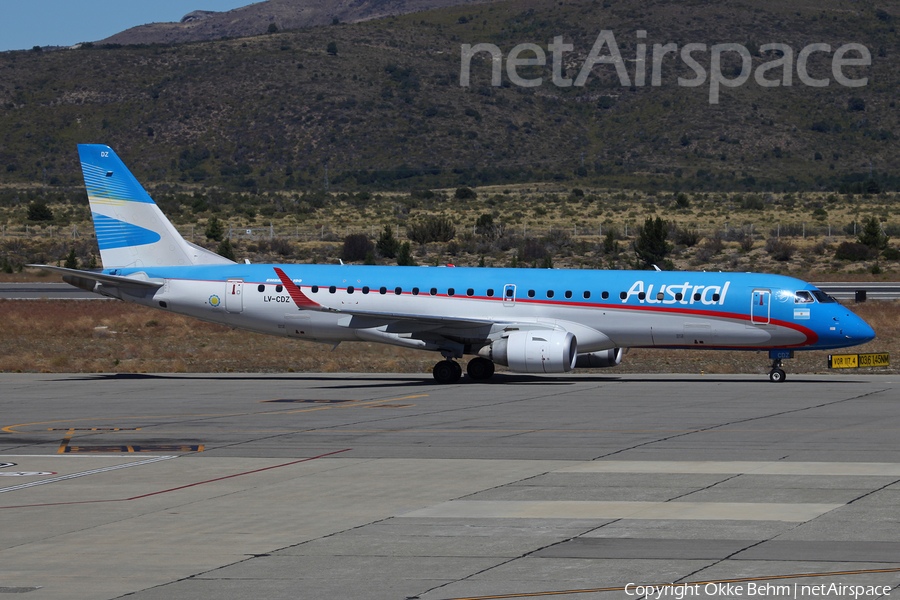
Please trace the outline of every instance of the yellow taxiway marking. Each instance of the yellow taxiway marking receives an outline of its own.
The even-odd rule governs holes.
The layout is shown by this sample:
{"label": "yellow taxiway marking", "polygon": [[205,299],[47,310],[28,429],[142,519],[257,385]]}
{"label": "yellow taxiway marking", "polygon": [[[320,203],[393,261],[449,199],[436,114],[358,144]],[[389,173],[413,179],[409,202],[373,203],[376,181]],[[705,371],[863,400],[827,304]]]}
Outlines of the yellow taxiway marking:
{"label": "yellow taxiway marking", "polygon": [[179,415],[150,415],[130,417],[101,417],[55,420],[12,425],[4,427],[0,430],[7,433],[24,433],[14,430],[23,427],[62,423],[69,423],[89,421],[99,421],[149,419],[173,418],[222,417],[289,414],[337,408],[347,408],[418,398],[426,397],[429,395],[415,395],[398,398],[392,398],[375,401],[362,401],[344,404],[322,406],[314,408],[289,411],[246,412],[232,413],[185,414]]}
{"label": "yellow taxiway marking", "polygon": [[57,452],[58,454],[62,454],[66,453],[67,448],[72,436],[76,429],[69,429],[61,442],[60,446]]}

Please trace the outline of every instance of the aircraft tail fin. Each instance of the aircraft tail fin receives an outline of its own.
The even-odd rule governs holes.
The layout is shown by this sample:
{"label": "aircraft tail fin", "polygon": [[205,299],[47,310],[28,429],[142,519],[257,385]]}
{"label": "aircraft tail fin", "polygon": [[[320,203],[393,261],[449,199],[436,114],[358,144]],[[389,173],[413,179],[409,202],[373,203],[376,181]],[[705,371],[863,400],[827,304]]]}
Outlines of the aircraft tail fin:
{"label": "aircraft tail fin", "polygon": [[102,262],[105,268],[222,264],[234,264],[230,260],[188,242],[182,237],[133,175],[109,146],[94,144],[78,144],[78,150]]}

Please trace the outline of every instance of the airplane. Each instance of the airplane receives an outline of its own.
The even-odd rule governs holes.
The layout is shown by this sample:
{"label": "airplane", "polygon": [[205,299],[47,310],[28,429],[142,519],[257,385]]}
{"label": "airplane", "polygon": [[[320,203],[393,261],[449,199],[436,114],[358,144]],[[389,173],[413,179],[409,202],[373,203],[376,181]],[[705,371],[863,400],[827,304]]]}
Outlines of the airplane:
{"label": "airplane", "polygon": [[109,146],[94,144],[77,145],[103,267],[92,272],[33,264],[58,273],[71,285],[112,298],[259,333],[337,345],[344,341],[375,342],[438,352],[444,357],[431,371],[438,384],[456,383],[463,375],[458,359],[471,355],[466,370],[470,381],[485,381],[493,375],[497,364],[519,373],[565,373],[577,368],[616,367],[628,347],[769,351],[771,382],[785,381],[781,362],[801,350],[830,350],[872,341],[876,334],[865,321],[808,282],[780,275],[739,273],[431,267],[236,263],[185,240]]}

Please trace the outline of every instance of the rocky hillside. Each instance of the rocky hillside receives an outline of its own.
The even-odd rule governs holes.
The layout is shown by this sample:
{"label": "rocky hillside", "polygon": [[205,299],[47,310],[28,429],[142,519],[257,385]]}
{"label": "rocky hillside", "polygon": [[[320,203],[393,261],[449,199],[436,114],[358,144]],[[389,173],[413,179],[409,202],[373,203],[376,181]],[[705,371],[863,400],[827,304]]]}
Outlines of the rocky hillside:
{"label": "rocky hillside", "polygon": [[177,23],[155,23],[136,26],[102,40],[98,44],[166,44],[213,40],[225,37],[245,37],[267,32],[273,25],[280,30],[332,24],[336,21],[344,23],[351,23],[430,10],[436,8],[466,4],[473,0],[267,0],[225,12],[197,10],[187,14]]}

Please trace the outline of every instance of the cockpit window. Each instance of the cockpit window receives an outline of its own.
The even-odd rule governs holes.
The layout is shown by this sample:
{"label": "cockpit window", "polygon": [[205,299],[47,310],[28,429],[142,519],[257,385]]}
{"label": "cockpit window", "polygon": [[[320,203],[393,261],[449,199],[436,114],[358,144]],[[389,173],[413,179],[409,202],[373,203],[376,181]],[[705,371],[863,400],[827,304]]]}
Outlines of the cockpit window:
{"label": "cockpit window", "polygon": [[811,292],[816,299],[820,303],[838,303],[835,299],[823,292],[819,290],[812,290]]}
{"label": "cockpit window", "polygon": [[813,296],[807,291],[796,291],[795,294],[795,303],[810,303],[814,302]]}

